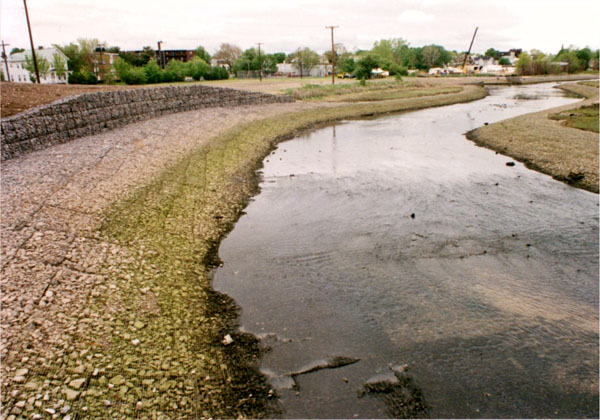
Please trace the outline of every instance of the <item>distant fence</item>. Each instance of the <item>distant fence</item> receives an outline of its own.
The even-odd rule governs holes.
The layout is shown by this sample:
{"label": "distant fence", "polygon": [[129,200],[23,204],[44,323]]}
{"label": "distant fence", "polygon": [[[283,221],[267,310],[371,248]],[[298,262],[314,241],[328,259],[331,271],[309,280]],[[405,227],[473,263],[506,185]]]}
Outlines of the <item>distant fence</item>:
{"label": "distant fence", "polygon": [[127,124],[163,115],[211,107],[251,105],[268,103],[293,102],[292,97],[224,88],[194,85],[192,86],[171,86],[96,92],[71,97],[6,118],[1,120],[1,160],[7,160],[31,151],[42,149],[54,144],[62,143],[81,137],[95,134],[120,127]]}

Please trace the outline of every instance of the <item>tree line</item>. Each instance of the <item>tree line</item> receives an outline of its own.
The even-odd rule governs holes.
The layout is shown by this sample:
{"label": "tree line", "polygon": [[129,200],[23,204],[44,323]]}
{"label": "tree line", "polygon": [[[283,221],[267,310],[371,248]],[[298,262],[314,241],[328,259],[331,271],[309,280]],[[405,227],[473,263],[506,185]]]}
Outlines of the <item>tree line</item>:
{"label": "tree line", "polygon": [[[68,58],[66,64],[60,55],[56,54],[52,63],[42,58],[38,58],[38,66],[41,76],[46,75],[52,66],[60,77],[70,70],[69,83],[77,84],[112,83],[119,80],[127,84],[178,82],[190,78],[194,80],[212,80],[225,79],[233,75],[240,77],[257,77],[259,72],[264,75],[277,74],[278,64],[288,62],[296,69],[301,77],[307,76],[319,63],[330,67],[335,59],[337,73],[350,74],[362,79],[371,78],[373,68],[381,68],[396,76],[407,75],[409,69],[425,71],[433,67],[443,67],[449,64],[460,65],[466,53],[446,50],[443,46],[433,44],[415,48],[402,38],[383,39],[375,42],[370,50],[349,51],[340,43],[334,45],[334,50],[321,55],[307,47],[301,47],[288,54],[282,52],[272,53],[259,52],[255,47],[244,50],[233,44],[223,42],[212,57],[203,46],[197,46],[193,60],[186,62],[170,60],[164,69],[159,66],[155,51],[148,46],[137,52],[126,52],[117,47],[110,47],[96,39],[81,38],[74,42],[64,45],[56,45]],[[569,73],[576,73],[590,68],[598,70],[598,51],[586,47],[581,49],[573,47],[562,48],[555,54],[545,54],[538,50],[520,53],[516,64],[517,72],[523,75]],[[489,48],[483,56],[496,59],[500,65],[511,65],[510,61],[494,48]],[[118,53],[118,58],[112,67],[102,64],[102,52]],[[26,56],[26,68],[35,80],[32,60]],[[212,59],[216,60],[217,66],[210,65]],[[11,53],[22,51],[14,48]]]}

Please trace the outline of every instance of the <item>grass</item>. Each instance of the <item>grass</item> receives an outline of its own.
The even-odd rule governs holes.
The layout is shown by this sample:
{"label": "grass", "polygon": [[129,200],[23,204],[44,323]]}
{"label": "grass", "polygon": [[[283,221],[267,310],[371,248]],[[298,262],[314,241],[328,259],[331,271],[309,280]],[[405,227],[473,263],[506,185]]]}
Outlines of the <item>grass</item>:
{"label": "grass", "polygon": [[597,105],[593,105],[591,106],[587,106],[574,110],[570,110],[550,115],[549,118],[560,121],[563,121],[565,126],[599,133],[599,110]]}
{"label": "grass", "polygon": [[402,88],[408,85],[393,81],[384,81],[376,82],[370,81],[363,86],[357,81],[350,83],[340,83],[332,85],[326,84],[306,84],[299,88],[286,89],[284,93],[291,96],[295,99],[302,100],[320,100],[331,97],[352,94]]}
{"label": "grass", "polygon": [[348,102],[369,102],[389,100],[399,99],[414,98],[425,96],[433,96],[442,94],[455,93],[461,92],[462,88],[457,86],[447,86],[449,87],[425,88],[410,87],[390,88],[383,91],[378,90],[374,90],[343,95],[338,96],[332,99],[333,101]]}

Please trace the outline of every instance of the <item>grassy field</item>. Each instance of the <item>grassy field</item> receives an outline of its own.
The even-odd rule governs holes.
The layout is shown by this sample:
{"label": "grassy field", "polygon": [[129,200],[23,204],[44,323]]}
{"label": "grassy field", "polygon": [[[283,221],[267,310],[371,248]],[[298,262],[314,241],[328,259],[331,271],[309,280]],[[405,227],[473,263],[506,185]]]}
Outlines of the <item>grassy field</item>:
{"label": "grassy field", "polygon": [[405,81],[392,81],[388,80],[376,81],[370,81],[363,84],[354,82],[352,83],[343,83],[335,85],[322,85],[308,84],[298,88],[288,89],[284,92],[298,100],[322,101],[333,102],[371,102],[418,97],[460,92],[463,88],[459,86],[433,86],[416,79]]}

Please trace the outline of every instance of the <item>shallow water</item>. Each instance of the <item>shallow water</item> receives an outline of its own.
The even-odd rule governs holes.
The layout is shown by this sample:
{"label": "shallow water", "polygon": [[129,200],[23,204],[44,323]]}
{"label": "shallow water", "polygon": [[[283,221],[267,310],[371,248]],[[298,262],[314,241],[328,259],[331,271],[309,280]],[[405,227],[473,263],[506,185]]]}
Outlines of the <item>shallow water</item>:
{"label": "shallow water", "polygon": [[[255,198],[219,250],[224,266],[215,272],[214,287],[234,298],[242,309],[240,327],[262,338],[273,349],[265,355],[260,366],[279,395],[283,417],[360,418],[399,416],[398,401],[381,393],[361,395],[365,382],[396,382],[408,377],[413,391],[403,381],[398,393],[412,399],[418,389],[429,409],[412,412],[411,417],[598,417],[598,196],[560,183],[520,165],[506,166],[512,159],[474,145],[462,134],[486,123],[575,101],[547,84],[492,89],[484,100],[370,120],[346,122],[318,130],[283,143],[265,160],[260,194]],[[325,364],[336,356],[359,358],[359,362],[331,369],[321,369],[295,376],[289,374]],[[399,366],[407,371],[396,375],[391,368]]]}

